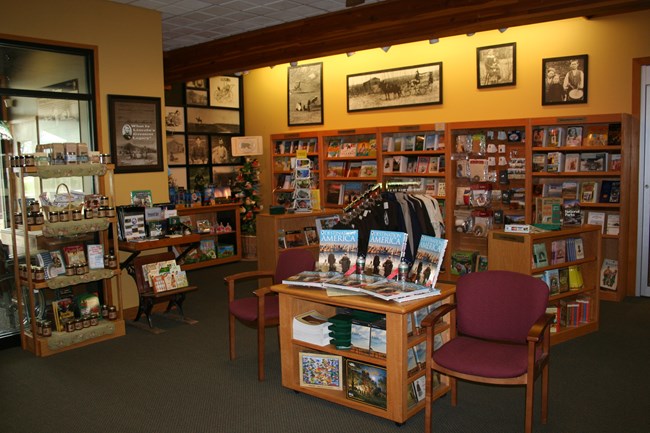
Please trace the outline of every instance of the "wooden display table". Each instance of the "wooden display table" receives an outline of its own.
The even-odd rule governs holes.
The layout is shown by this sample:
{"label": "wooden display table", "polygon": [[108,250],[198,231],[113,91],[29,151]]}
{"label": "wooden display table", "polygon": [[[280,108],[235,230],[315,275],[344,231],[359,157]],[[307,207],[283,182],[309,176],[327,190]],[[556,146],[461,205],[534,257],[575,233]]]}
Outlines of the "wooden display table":
{"label": "wooden display table", "polygon": [[[438,296],[402,303],[388,302],[368,296],[342,296],[330,297],[325,290],[280,284],[271,287],[272,291],[279,293],[280,301],[280,332],[282,383],[285,387],[394,421],[400,424],[424,408],[424,399],[411,407],[407,404],[408,388],[414,380],[424,375],[425,369],[409,377],[408,373],[407,350],[426,340],[426,334],[407,335],[407,317],[414,312],[439,301],[448,302],[452,299],[455,292],[455,285],[441,283],[436,286],[443,292]],[[386,316],[386,359],[378,358],[369,355],[348,350],[340,350],[331,345],[323,347],[293,339],[293,318],[297,315],[314,309],[328,318],[336,314],[336,307],[349,308],[382,314]],[[369,405],[347,398],[345,388],[338,390],[300,386],[300,374],[299,355],[301,351],[317,351],[379,366],[387,370],[387,402],[386,409]],[[446,393],[450,389],[447,383],[443,383],[435,392],[436,396]],[[436,332],[447,333],[448,323],[436,325]]]}

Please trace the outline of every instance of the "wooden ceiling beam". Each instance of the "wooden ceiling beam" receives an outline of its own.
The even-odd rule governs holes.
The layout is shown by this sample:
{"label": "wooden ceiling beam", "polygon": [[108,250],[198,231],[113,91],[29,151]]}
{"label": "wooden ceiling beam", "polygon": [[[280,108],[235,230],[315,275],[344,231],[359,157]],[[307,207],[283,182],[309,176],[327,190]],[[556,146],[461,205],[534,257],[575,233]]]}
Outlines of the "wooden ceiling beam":
{"label": "wooden ceiling beam", "polygon": [[325,56],[386,46],[489,30],[585,16],[591,18],[650,9],[650,0],[470,0],[452,1],[430,0],[388,0],[380,2],[245,33],[192,46],[164,52],[164,68],[165,84],[170,84],[219,75],[229,74],[262,67]]}

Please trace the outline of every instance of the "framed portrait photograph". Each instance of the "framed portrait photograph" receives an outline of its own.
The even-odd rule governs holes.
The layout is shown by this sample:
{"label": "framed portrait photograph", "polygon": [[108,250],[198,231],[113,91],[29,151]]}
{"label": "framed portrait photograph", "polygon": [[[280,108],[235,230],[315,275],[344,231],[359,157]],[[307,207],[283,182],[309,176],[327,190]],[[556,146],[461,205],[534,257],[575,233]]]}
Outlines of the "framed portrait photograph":
{"label": "framed portrait photograph", "polygon": [[350,75],[347,76],[347,112],[394,108],[413,106],[442,104],[442,62],[432,63]]}
{"label": "framed portrait photograph", "polygon": [[109,124],[110,146],[116,173],[150,172],[163,170],[162,127],[161,100],[157,97],[149,97],[114,95],[108,95]]}
{"label": "framed portrait photograph", "polygon": [[477,48],[477,88],[484,88],[516,85],[516,43],[502,44]]}
{"label": "framed portrait photograph", "polygon": [[232,152],[233,156],[246,156],[261,155],[263,152],[263,144],[261,136],[245,136],[241,137],[232,137]]}
{"label": "framed portrait photograph", "polygon": [[193,107],[187,107],[187,123],[186,128],[189,133],[206,134],[235,134],[240,133],[241,126],[240,111],[236,110],[211,108]]}
{"label": "framed portrait photograph", "polygon": [[188,143],[188,163],[191,165],[203,165],[209,163],[209,137],[206,135],[187,135]]}
{"label": "framed portrait photograph", "polygon": [[320,353],[316,353],[300,352],[300,386],[306,387],[323,388],[338,390],[343,390],[343,358],[339,356]]}
{"label": "framed portrait photograph", "polygon": [[242,164],[242,158],[233,155],[233,145],[232,143],[233,137],[225,135],[217,135],[215,136],[211,136],[211,163],[217,165],[223,165]]}
{"label": "framed portrait photograph", "polygon": [[183,107],[177,106],[165,106],[165,128],[167,132],[185,132],[185,120],[184,111]]}
{"label": "framed portrait photograph", "polygon": [[169,166],[178,165],[184,165],[187,163],[186,146],[186,139],[184,134],[167,134],[166,138],[167,148],[167,161]]}
{"label": "framed portrait photograph", "polygon": [[206,166],[193,166],[188,168],[189,182],[189,191],[200,191],[210,184],[210,167]]}
{"label": "framed portrait photograph", "polygon": [[216,186],[225,186],[234,184],[240,168],[242,166],[232,165],[228,166],[212,166],[212,183]]}
{"label": "framed portrait photograph", "polygon": [[288,69],[287,93],[288,97],[288,126],[307,125],[314,125],[323,124],[323,64],[321,63],[313,63],[315,64],[302,65],[290,67]]}
{"label": "framed portrait photograph", "polygon": [[240,108],[240,80],[238,77],[224,76],[217,76],[209,78],[210,95],[209,102],[210,106],[230,108]]}
{"label": "framed portrait photograph", "polygon": [[580,104],[588,102],[588,54],[553,58],[542,59],[542,105]]}

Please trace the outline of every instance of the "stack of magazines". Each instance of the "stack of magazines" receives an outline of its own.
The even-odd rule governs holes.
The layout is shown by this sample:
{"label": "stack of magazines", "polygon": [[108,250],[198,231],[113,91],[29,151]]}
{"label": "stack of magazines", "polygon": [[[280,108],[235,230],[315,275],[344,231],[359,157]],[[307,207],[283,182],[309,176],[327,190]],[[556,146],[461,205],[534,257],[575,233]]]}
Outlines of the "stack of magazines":
{"label": "stack of magazines", "polygon": [[293,337],[294,339],[310,343],[319,346],[325,346],[329,344],[331,340],[329,327],[331,324],[326,317],[314,310],[299,314],[293,318]]}

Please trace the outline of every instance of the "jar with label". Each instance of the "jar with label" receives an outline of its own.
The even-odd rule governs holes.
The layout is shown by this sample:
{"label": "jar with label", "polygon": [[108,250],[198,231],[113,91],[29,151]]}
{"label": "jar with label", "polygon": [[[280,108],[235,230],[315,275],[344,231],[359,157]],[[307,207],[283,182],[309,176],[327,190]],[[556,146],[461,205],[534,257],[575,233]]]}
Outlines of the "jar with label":
{"label": "jar with label", "polygon": [[66,211],[61,211],[59,214],[59,221],[62,222],[66,222],[70,221],[70,216],[68,212]]}
{"label": "jar with label", "polygon": [[36,152],[35,154],[34,152],[35,164],[37,166],[46,166],[50,164],[50,160],[48,154],[44,152]]}
{"label": "jar with label", "polygon": [[47,320],[43,322],[42,329],[42,333],[43,337],[50,337],[52,334],[52,322]]}
{"label": "jar with label", "polygon": [[39,267],[33,266],[35,267],[32,267],[35,282],[41,282],[45,281],[45,275],[44,268],[39,266]]}
{"label": "jar with label", "polygon": [[72,211],[72,220],[75,221],[79,221],[83,219],[82,216],[81,210],[77,209],[76,209]]}
{"label": "jar with label", "polygon": [[15,212],[14,215],[14,222],[16,225],[20,225],[23,224],[22,212]]}
{"label": "jar with label", "polygon": [[84,274],[88,274],[90,269],[89,266],[90,265],[86,262],[82,263],[83,268],[83,272]]}
{"label": "jar with label", "polygon": [[90,326],[90,316],[88,315],[84,315],[82,318],[82,327],[85,328],[89,328]]}
{"label": "jar with label", "polygon": [[94,215],[92,208],[87,207],[85,208],[84,209],[84,218],[87,219],[91,219],[95,216]]}
{"label": "jar with label", "polygon": [[35,223],[35,218],[34,213],[30,212],[27,215],[26,222],[28,226],[36,224]]}
{"label": "jar with label", "polygon": [[48,214],[48,219],[50,223],[55,223],[59,222],[59,212],[55,211],[50,211]]}
{"label": "jar with label", "polygon": [[77,154],[74,152],[67,152],[66,155],[65,160],[66,164],[77,164]]}
{"label": "jar with label", "polygon": [[39,212],[40,210],[40,205],[38,201],[37,200],[33,200],[29,202],[29,211],[32,212]]}
{"label": "jar with label", "polygon": [[109,198],[106,196],[100,196],[99,201],[100,206],[108,206],[109,204]]}
{"label": "jar with label", "polygon": [[105,164],[111,164],[111,155],[109,154],[100,154],[100,163]]}
{"label": "jar with label", "polygon": [[110,269],[117,269],[117,259],[115,255],[111,255],[109,256],[108,267]]}
{"label": "jar with label", "polygon": [[66,265],[65,270],[65,275],[68,276],[72,276],[76,275],[76,270],[75,265]]}
{"label": "jar with label", "polygon": [[65,322],[65,326],[66,332],[74,332],[75,330],[75,325],[74,320],[70,319]]}
{"label": "jar with label", "polygon": [[42,335],[43,333],[43,321],[41,320],[36,320],[36,329],[37,335]]}
{"label": "jar with label", "polygon": [[102,218],[106,217],[106,212],[104,207],[99,207],[98,210],[98,215],[96,215],[100,218]]}
{"label": "jar with label", "polygon": [[114,207],[108,206],[106,206],[105,209],[105,216],[109,218],[112,218],[116,216],[116,212]]}
{"label": "jar with label", "polygon": [[33,154],[29,154],[24,156],[24,166],[27,167],[34,167],[35,165],[35,159]]}
{"label": "jar with label", "polygon": [[98,325],[99,319],[97,314],[93,314],[91,315],[90,316],[90,326],[96,326]]}
{"label": "jar with label", "polygon": [[108,319],[112,321],[117,319],[117,308],[114,306],[109,306],[108,311]]}
{"label": "jar with label", "polygon": [[43,213],[39,211],[34,214],[34,218],[36,226],[37,225],[41,225],[45,223],[44,215]]}
{"label": "jar with label", "polygon": [[75,330],[79,330],[83,329],[83,323],[81,319],[79,318],[74,320],[74,326]]}
{"label": "jar with label", "polygon": [[75,274],[78,275],[83,275],[84,273],[84,268],[83,264],[76,264],[75,267]]}

